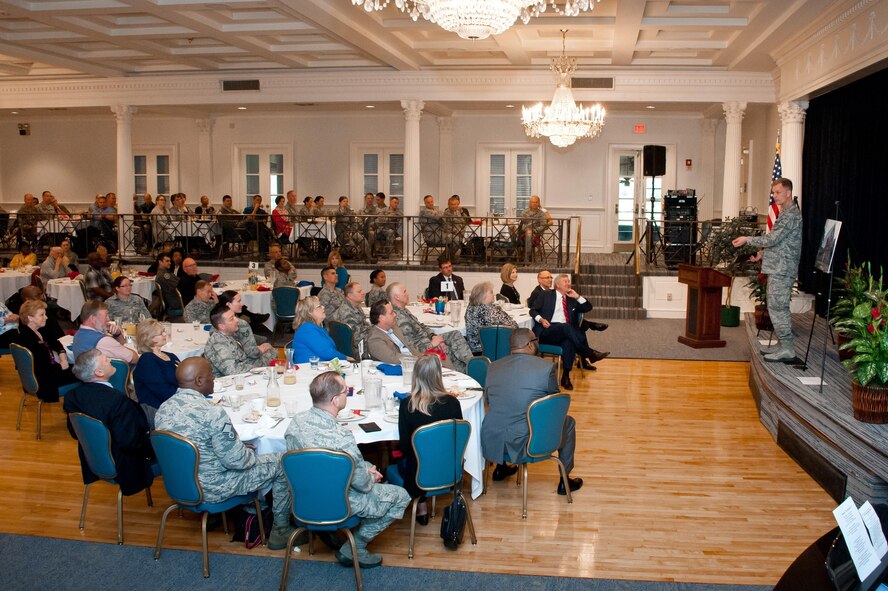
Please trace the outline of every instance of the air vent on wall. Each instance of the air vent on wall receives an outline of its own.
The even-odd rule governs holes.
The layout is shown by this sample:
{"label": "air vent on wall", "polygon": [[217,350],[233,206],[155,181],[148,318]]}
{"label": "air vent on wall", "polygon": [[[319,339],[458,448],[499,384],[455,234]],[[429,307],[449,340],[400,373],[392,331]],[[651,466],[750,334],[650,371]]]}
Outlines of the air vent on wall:
{"label": "air vent on wall", "polygon": [[580,88],[591,89],[613,89],[613,78],[609,77],[603,78],[582,78],[574,77],[571,81],[572,88],[576,89]]}
{"label": "air vent on wall", "polygon": [[223,91],[256,91],[260,90],[260,80],[225,80],[221,82]]}

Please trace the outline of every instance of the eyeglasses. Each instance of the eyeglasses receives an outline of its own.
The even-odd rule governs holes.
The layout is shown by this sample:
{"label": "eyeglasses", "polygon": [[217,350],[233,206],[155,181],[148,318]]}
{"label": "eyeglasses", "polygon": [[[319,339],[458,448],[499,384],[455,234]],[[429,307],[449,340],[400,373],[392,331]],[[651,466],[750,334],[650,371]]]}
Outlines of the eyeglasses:
{"label": "eyeglasses", "polygon": [[324,305],[323,304],[319,304],[315,306],[315,309],[322,308],[324,308]]}

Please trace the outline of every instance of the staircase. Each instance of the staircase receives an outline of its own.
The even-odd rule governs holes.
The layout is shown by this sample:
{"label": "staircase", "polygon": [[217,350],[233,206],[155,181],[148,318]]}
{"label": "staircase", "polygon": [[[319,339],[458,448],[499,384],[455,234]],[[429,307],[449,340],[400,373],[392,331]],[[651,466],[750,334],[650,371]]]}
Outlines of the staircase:
{"label": "staircase", "polygon": [[642,304],[642,276],[635,274],[635,264],[626,264],[628,253],[613,253],[609,254],[593,254],[583,255],[580,265],[580,273],[573,288],[593,304],[593,310],[588,316],[594,319],[643,319],[647,316]]}

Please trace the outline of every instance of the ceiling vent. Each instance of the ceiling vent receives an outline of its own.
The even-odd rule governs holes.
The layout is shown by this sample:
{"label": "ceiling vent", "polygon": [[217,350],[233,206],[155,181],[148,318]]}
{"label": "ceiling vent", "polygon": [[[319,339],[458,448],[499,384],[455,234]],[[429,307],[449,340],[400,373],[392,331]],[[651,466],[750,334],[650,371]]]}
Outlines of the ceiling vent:
{"label": "ceiling vent", "polygon": [[571,78],[571,86],[575,89],[614,89],[613,77],[590,78],[576,77]]}
{"label": "ceiling vent", "polygon": [[221,82],[223,91],[260,91],[260,80],[225,80]]}

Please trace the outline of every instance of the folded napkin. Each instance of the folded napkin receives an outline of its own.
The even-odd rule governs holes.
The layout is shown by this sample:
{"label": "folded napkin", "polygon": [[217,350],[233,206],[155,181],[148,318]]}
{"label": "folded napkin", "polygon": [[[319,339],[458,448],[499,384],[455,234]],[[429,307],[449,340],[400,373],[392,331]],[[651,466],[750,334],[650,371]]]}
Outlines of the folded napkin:
{"label": "folded napkin", "polygon": [[219,276],[219,274],[215,274],[210,277],[210,281],[212,282],[216,282],[218,280]]}
{"label": "folded napkin", "polygon": [[315,286],[315,283],[310,281],[302,280],[296,283],[296,287],[310,286],[313,287]]}
{"label": "folded napkin", "polygon": [[392,393],[394,397],[401,401],[408,399],[411,395],[410,392],[398,392],[396,391]]}
{"label": "folded napkin", "polygon": [[399,376],[403,375],[401,366],[383,363],[378,365],[377,370],[386,375],[391,376]]}
{"label": "folded napkin", "polygon": [[140,271],[139,273],[138,271],[138,275],[144,277],[154,277],[155,275],[155,273],[147,272]]}
{"label": "folded napkin", "polygon": [[261,292],[266,292],[271,291],[271,288],[268,287],[263,285],[258,285],[256,291]]}
{"label": "folded napkin", "polygon": [[73,271],[69,273],[68,272],[67,277],[69,279],[76,279],[80,274],[79,272]]}

